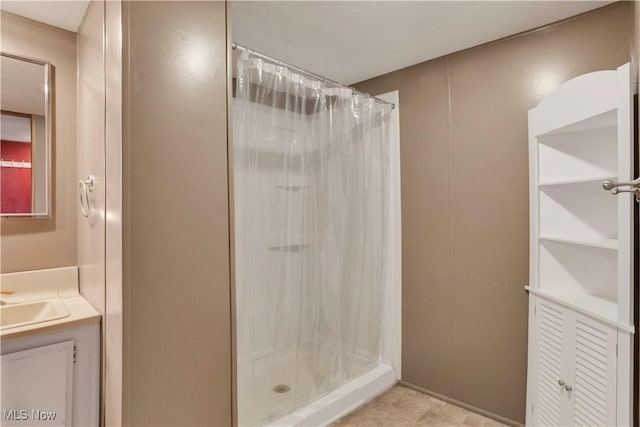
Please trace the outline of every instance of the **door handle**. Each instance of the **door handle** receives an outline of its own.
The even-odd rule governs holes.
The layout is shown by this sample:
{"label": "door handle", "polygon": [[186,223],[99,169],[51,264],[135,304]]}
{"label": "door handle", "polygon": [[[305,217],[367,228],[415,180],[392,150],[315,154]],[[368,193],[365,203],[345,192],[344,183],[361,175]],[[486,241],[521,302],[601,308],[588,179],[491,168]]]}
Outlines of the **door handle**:
{"label": "door handle", "polygon": [[[604,181],[602,186],[604,190],[611,191],[612,194],[617,195],[621,193],[633,193],[637,202],[640,203],[640,177],[630,182],[617,182],[612,180],[608,180]],[[622,187],[631,187],[629,188],[620,188]]]}
{"label": "door handle", "polygon": [[611,180],[605,180],[603,183],[603,188],[606,190],[611,190],[618,187],[625,186],[636,187],[640,186],[640,177],[630,182],[618,182]]}

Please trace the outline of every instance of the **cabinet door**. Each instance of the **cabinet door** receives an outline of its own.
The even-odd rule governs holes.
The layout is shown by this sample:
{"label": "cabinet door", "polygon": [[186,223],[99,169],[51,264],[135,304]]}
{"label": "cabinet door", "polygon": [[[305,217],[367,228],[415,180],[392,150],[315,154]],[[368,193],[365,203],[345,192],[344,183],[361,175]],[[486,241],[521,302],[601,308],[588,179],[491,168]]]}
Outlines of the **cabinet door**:
{"label": "cabinet door", "polygon": [[533,345],[538,348],[534,357],[535,368],[534,377],[529,380],[534,381],[533,388],[535,399],[533,403],[534,425],[545,426],[552,426],[563,425],[567,416],[566,399],[562,392],[563,388],[559,383],[563,378],[563,368],[566,364],[565,360],[567,351],[563,346],[567,321],[567,311],[562,307],[539,298],[535,298],[535,314],[536,334]]}
{"label": "cabinet door", "polygon": [[1,385],[1,426],[72,426],[71,413],[73,382],[73,341],[66,341],[61,343],[49,345],[2,355],[0,359],[2,372]]}
{"label": "cabinet door", "polygon": [[590,319],[580,314],[575,314],[575,341],[573,370],[574,370],[570,384],[571,390],[568,395],[572,402],[572,424],[578,426],[616,426],[616,385],[617,363],[616,356],[617,332],[615,328]]}

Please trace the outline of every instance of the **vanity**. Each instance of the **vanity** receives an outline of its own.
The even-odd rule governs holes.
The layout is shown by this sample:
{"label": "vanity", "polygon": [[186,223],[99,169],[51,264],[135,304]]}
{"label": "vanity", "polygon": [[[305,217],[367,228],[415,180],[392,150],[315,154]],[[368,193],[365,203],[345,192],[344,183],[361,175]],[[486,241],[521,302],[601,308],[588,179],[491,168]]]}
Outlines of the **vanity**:
{"label": "vanity", "polygon": [[0,346],[1,376],[0,423],[4,426],[62,425],[67,426],[98,426],[100,415],[100,329],[101,315],[78,292],[78,267],[66,267],[51,269],[2,274],[0,278],[2,286],[0,313]]}

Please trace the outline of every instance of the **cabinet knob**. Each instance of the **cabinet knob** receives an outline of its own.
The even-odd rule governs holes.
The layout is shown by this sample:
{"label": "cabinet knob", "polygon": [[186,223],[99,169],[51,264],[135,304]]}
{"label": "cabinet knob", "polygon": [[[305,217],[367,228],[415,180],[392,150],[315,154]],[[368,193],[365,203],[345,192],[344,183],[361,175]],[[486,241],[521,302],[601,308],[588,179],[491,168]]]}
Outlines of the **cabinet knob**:
{"label": "cabinet knob", "polygon": [[571,392],[572,390],[572,386],[568,385],[565,385],[565,389],[567,392]]}
{"label": "cabinet knob", "polygon": [[557,384],[558,382],[558,385],[562,387],[563,385],[564,387],[565,383],[562,379],[558,379]]}

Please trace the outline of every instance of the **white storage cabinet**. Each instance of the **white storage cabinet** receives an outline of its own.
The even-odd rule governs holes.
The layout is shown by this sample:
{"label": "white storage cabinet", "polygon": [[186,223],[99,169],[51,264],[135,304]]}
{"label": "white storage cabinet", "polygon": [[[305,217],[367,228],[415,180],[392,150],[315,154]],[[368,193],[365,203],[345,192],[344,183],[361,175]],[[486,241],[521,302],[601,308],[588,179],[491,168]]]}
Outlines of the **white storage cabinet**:
{"label": "white storage cabinet", "polygon": [[530,260],[529,351],[526,423],[530,425],[628,426],[632,424],[633,296],[632,276],[633,236],[633,195],[628,193],[612,194],[602,188],[605,180],[628,182],[633,179],[632,94],[630,66],[626,64],[616,70],[595,72],[567,81],[529,112],[530,195]]}

